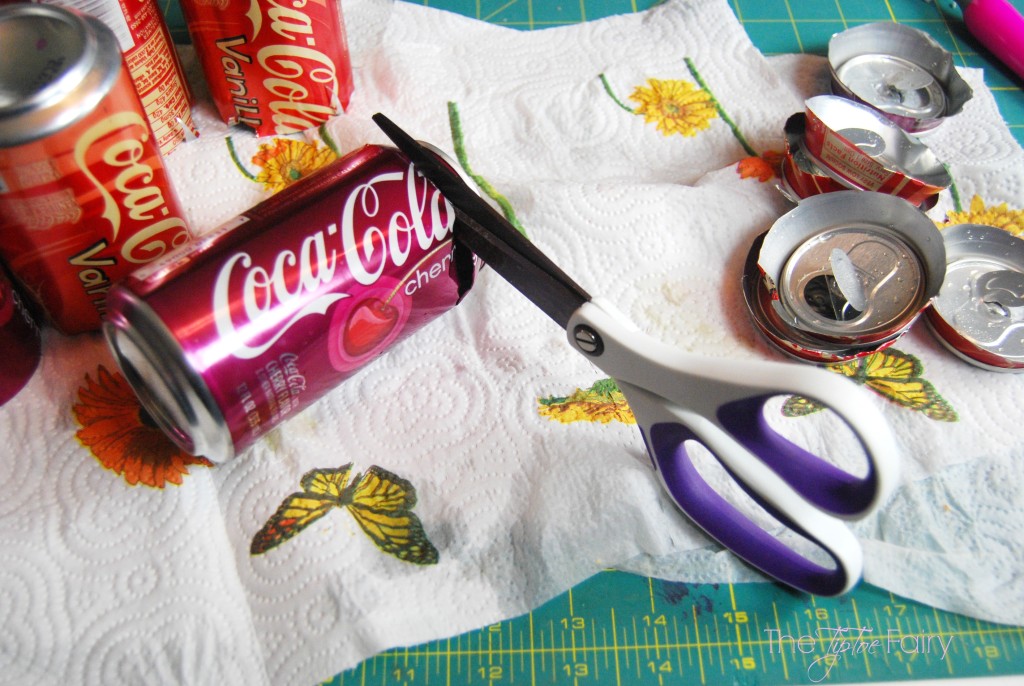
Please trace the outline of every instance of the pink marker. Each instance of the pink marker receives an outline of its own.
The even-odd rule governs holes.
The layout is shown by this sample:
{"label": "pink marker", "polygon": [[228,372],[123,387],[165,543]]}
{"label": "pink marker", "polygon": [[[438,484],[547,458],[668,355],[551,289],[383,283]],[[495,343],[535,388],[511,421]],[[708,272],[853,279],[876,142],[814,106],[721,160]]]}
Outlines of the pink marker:
{"label": "pink marker", "polygon": [[965,23],[969,31],[1020,78],[1024,79],[1024,18],[1018,10],[1006,0],[955,0],[962,8]]}

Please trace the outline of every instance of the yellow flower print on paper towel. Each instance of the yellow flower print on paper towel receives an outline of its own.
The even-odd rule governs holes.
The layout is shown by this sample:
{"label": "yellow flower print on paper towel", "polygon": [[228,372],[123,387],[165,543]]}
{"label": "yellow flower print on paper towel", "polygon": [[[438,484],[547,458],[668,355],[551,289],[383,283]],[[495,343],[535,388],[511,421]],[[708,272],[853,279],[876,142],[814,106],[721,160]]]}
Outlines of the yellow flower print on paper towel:
{"label": "yellow flower print on paper towel", "polygon": [[751,146],[739,128],[718,100],[691,59],[685,57],[684,61],[693,81],[648,78],[644,85],[636,87],[628,99],[638,104],[635,108],[621,101],[614,92],[605,74],[599,76],[606,94],[621,108],[631,114],[643,116],[646,124],[653,124],[665,138],[677,133],[685,137],[694,137],[699,132],[709,129],[713,120],[718,117],[728,126],[747,156],[736,164],[736,170],[742,179],[755,179],[765,184],[778,176],[783,154],[771,151],[760,154]]}
{"label": "yellow flower print on paper towel", "polygon": [[566,397],[551,396],[538,399],[538,412],[541,416],[566,424],[579,421],[606,423],[617,421],[627,424],[635,424],[636,420],[621,391],[613,379],[604,379],[596,382],[588,389],[578,389],[572,394]]}
{"label": "yellow flower print on paper towel", "polygon": [[303,140],[276,138],[269,144],[261,144],[252,161],[262,169],[255,175],[255,181],[264,185],[265,189],[275,193],[304,178],[336,159],[337,155],[329,147],[321,147],[315,140],[311,143]]}
{"label": "yellow flower print on paper towel", "polygon": [[969,208],[965,211],[961,209],[948,212],[945,223],[939,224],[940,228],[944,226],[969,223],[987,225],[1002,229],[1016,236],[1024,238],[1024,210],[1009,208],[1006,203],[988,207],[980,196],[975,195],[971,200]]}
{"label": "yellow flower print on paper towel", "polygon": [[638,86],[628,98],[639,105],[633,110],[637,114],[643,116],[646,123],[655,124],[658,131],[667,136],[677,133],[685,137],[694,137],[698,131],[709,129],[711,120],[717,116],[717,111],[710,93],[690,82],[681,80],[664,80],[649,78],[645,86]]}
{"label": "yellow flower print on paper towel", "polygon": [[237,150],[230,136],[226,141],[231,158],[241,173],[250,180],[263,186],[267,192],[276,193],[305,178],[337,159],[339,155],[329,140],[324,146],[316,141],[308,141],[297,138],[274,138],[269,142],[260,144],[250,162],[260,169],[255,173],[251,172],[239,158]]}

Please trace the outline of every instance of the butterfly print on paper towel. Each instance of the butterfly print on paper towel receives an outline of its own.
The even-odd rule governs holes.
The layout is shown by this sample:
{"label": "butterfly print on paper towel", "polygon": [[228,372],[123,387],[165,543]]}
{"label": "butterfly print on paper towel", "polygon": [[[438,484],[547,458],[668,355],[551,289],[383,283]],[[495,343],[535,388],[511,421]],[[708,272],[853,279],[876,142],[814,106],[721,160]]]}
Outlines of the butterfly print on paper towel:
{"label": "butterfly print on paper towel", "polygon": [[[932,383],[923,378],[923,365],[917,357],[894,349],[888,349],[852,360],[826,365],[827,369],[845,376],[899,405],[922,413],[935,421],[958,422],[958,415],[949,403],[937,392]],[[783,406],[782,414],[792,417],[806,416],[824,409],[820,404],[801,396],[790,396]]]}
{"label": "butterfly print on paper towel", "polygon": [[438,560],[438,552],[428,539],[418,517],[411,511],[417,502],[415,489],[410,482],[378,466],[371,466],[363,474],[356,474],[350,481],[351,463],[335,469],[314,469],[306,473],[300,481],[301,490],[286,497],[280,506],[253,538],[250,550],[251,555],[262,554],[284,543],[335,509],[346,509],[379,549],[404,561],[421,565],[435,564]]}

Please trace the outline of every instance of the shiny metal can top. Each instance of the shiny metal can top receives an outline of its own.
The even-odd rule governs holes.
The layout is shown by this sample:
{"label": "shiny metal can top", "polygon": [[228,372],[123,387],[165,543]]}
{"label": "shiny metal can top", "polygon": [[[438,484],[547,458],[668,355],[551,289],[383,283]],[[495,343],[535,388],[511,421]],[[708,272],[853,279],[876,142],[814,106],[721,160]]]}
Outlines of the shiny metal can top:
{"label": "shiny metal can top", "polygon": [[928,312],[928,321],[946,347],[963,359],[982,368],[999,371],[1024,371],[1024,241],[999,228],[973,224],[962,224],[946,228],[942,231],[947,253],[946,280]]}
{"label": "shiny metal can top", "polygon": [[784,265],[778,284],[781,304],[792,315],[797,327],[819,335],[855,339],[871,339],[879,335],[886,336],[901,327],[921,309],[924,277],[923,266],[907,243],[891,231],[867,223],[825,229],[797,246]]}
{"label": "shiny metal can top", "polygon": [[824,95],[810,98],[805,103],[807,115],[804,142],[807,150],[826,173],[840,179],[857,188],[897,195],[918,206],[953,183],[948,170],[929,147],[916,136],[912,136],[876,111],[862,104],[836,96]]}
{"label": "shiny metal can top", "polygon": [[828,55],[831,71],[833,92],[862,102],[880,111],[907,131],[916,133],[934,128],[945,118],[958,114],[974,93],[954,68],[951,54],[926,33],[912,27],[892,22],[876,22],[858,26],[833,35],[829,42]]}
{"label": "shiny metal can top", "polygon": [[81,119],[93,110],[114,85],[122,66],[122,55],[117,40],[112,31],[97,19],[57,6],[45,4],[16,4],[0,7],[0,43],[4,51],[4,59],[0,61],[0,147],[12,147],[46,137]]}
{"label": "shiny metal can top", "polygon": [[766,234],[758,259],[758,266],[774,298],[780,322],[813,338],[858,347],[890,340],[908,328],[941,287],[945,263],[945,250],[941,235],[928,218],[904,200],[886,194],[857,191],[841,191],[810,197],[778,220]]}

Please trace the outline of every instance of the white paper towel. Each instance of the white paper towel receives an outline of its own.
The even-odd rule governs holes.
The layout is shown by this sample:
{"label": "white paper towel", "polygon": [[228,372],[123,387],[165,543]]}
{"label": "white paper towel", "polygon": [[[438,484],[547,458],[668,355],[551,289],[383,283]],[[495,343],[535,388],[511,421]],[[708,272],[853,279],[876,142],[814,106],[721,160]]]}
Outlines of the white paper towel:
{"label": "white paper towel", "polygon": [[[566,397],[603,376],[564,342],[564,333],[495,274],[485,271],[464,303],[382,357],[305,412],[273,431],[243,457],[219,468],[181,463],[180,484],[162,482],[159,470],[107,470],[75,436],[83,427],[73,407],[104,402],[112,414],[131,411],[130,399],[118,402],[111,358],[98,337],[45,335],[45,360],[27,388],[0,414],[0,633],[0,684],[180,683],[312,684],[384,649],[451,635],[524,612],[609,565],[680,580],[719,581],[760,578],[708,541],[661,495],[636,427],[617,421],[560,423],[543,414],[538,398]],[[430,9],[384,0],[345,0],[357,89],[349,112],[330,123],[325,137],[341,151],[386,139],[368,117],[379,110],[416,136],[455,154],[450,112],[457,112],[465,160],[506,200],[533,241],[589,291],[607,297],[653,335],[688,351],[717,356],[779,358],[757,334],[742,306],[738,279],[750,241],[789,208],[770,179],[743,178],[737,165],[750,154],[783,150],[782,124],[821,85],[821,58],[765,59],[752,47],[724,0],[673,0],[644,13],[532,33],[510,31]],[[878,398],[897,432],[905,460],[900,488],[879,514],[855,526],[866,548],[866,580],[928,603],[995,620],[1018,622],[1024,602],[1022,503],[1024,376],[988,373],[955,360],[919,325],[895,347],[923,363],[923,375],[960,419],[944,423]],[[352,465],[353,474],[377,465],[415,486],[417,518],[439,557],[435,565],[412,565],[378,550],[347,508],[336,508],[278,547],[253,557],[251,541],[308,471]],[[278,142],[227,129],[215,120],[189,50],[183,51],[199,95],[200,139],[172,153],[167,163],[196,230],[206,232],[270,194],[258,180],[260,148]],[[962,196],[1017,217],[1024,204],[1024,154],[1005,130],[979,72],[966,71],[976,95],[965,111],[926,139],[950,165]],[[722,108],[715,116],[668,137],[635,112],[644,94],[700,78]],[[828,450],[826,416],[773,419]],[[948,194],[931,214],[939,221],[953,206]],[[309,132],[322,153],[323,136]]]}

